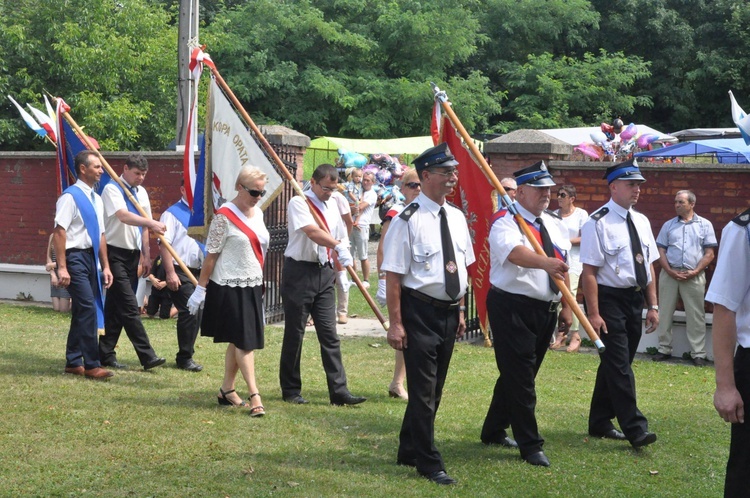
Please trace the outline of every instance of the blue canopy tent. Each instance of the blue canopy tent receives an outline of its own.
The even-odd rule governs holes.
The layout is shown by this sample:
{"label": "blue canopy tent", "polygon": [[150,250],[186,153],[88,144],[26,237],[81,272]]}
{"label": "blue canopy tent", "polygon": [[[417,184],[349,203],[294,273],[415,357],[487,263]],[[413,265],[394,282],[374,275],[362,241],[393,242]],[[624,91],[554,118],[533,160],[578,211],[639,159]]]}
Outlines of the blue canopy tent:
{"label": "blue canopy tent", "polygon": [[746,145],[743,139],[739,138],[735,139],[725,139],[699,140],[681,143],[674,145],[650,151],[641,152],[634,154],[637,157],[675,157],[694,156],[710,154],[715,157],[718,163],[750,163],[750,146]]}

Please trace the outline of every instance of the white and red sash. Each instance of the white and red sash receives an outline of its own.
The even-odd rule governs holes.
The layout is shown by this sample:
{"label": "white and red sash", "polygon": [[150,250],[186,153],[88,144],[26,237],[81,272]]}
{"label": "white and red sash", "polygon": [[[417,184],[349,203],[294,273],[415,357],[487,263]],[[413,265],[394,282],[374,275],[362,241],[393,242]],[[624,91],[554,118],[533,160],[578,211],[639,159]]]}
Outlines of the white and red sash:
{"label": "white and red sash", "polygon": [[232,202],[224,204],[215,213],[223,215],[248,237],[256,257],[260,264],[263,269],[264,259],[261,244],[255,232],[250,228],[246,222],[247,218]]}

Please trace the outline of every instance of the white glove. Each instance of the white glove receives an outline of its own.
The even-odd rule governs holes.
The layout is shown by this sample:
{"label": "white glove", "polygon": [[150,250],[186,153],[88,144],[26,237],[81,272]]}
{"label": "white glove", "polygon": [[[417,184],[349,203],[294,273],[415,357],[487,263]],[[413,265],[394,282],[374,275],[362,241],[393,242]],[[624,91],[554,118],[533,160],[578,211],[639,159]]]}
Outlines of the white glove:
{"label": "white glove", "polygon": [[387,303],[386,298],[386,279],[378,279],[378,289],[375,297],[378,302],[381,306],[386,306]]}
{"label": "white glove", "polygon": [[347,271],[340,271],[337,275],[338,282],[344,292],[348,292],[352,284],[348,278]]}
{"label": "white glove", "polygon": [[335,251],[337,252],[338,258],[340,264],[345,267],[352,266],[354,261],[352,256],[348,248],[342,243],[341,243],[335,247]]}
{"label": "white glove", "polygon": [[190,314],[195,315],[197,314],[199,310],[203,308],[205,300],[205,296],[206,288],[202,286],[198,285],[195,288],[195,290],[188,300],[187,304]]}

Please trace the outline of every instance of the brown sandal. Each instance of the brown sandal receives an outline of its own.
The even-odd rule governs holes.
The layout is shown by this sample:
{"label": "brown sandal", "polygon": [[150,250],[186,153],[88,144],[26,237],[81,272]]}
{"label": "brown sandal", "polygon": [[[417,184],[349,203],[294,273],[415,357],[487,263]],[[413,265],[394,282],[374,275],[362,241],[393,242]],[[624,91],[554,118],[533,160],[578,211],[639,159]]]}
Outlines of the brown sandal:
{"label": "brown sandal", "polygon": [[570,353],[574,353],[578,351],[582,342],[580,336],[576,333],[575,332],[572,338],[571,337],[570,343],[566,351]]}
{"label": "brown sandal", "polygon": [[[251,408],[250,411],[250,416],[253,417],[261,417],[265,415],[266,413],[264,408],[263,405],[259,405],[259,406]],[[252,393],[248,399],[249,400],[256,396],[260,396],[259,393]]]}

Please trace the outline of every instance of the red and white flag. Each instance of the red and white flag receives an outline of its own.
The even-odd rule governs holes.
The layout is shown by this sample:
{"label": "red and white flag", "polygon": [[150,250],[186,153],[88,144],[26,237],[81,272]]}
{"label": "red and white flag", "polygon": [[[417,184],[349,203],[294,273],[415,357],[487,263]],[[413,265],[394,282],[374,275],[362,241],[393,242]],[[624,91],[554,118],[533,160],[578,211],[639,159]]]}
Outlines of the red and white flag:
{"label": "red and white flag", "polygon": [[46,113],[34,107],[29,104],[27,104],[28,107],[32,112],[36,119],[39,123],[45,130],[53,142],[57,142],[57,138],[56,127],[54,120],[49,117]]}

